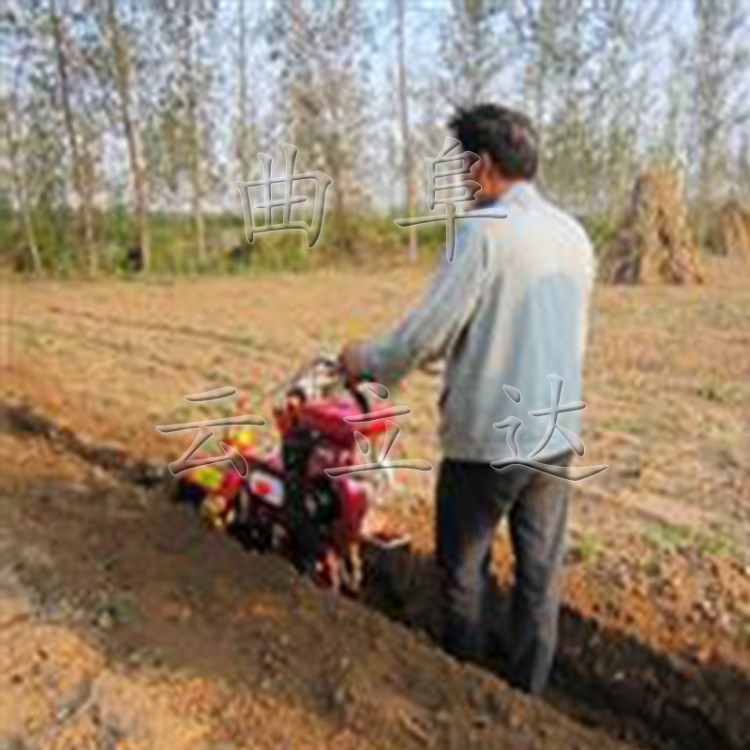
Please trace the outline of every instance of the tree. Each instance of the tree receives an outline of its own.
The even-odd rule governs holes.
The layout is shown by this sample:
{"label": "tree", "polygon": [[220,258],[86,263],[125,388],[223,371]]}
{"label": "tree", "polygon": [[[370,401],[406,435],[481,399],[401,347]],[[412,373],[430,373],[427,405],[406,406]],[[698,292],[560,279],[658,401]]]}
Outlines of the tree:
{"label": "tree", "polygon": [[746,4],[740,0],[695,0],[694,8],[696,25],[692,71],[694,79],[691,162],[696,166],[697,190],[702,198],[697,209],[699,239],[705,239],[708,215],[726,189],[729,176],[729,159],[738,126],[747,124],[750,119],[750,94],[747,75],[750,70],[750,47],[747,42],[750,26]]}
{"label": "tree", "polygon": [[29,191],[30,179],[25,167],[23,138],[20,133],[18,102],[17,97],[11,97],[5,101],[0,101],[0,115],[5,141],[5,151],[7,156],[13,194],[14,199],[21,216],[24,243],[29,253],[33,271],[39,275],[43,270],[32,214],[32,206]]}
{"label": "tree", "polygon": [[622,202],[629,190],[643,143],[641,123],[651,116],[654,102],[651,52],[663,35],[663,4],[655,0],[583,0],[574,4],[561,0],[523,0],[507,7],[510,26],[514,30],[521,64],[523,100],[530,102],[530,113],[541,136],[543,151],[542,175],[545,182],[558,199],[579,211],[609,212]]}
{"label": "tree", "polygon": [[[399,118],[401,136],[402,156],[401,162],[404,183],[406,210],[408,219],[414,216],[415,202],[415,192],[409,112],[408,68],[406,57],[406,0],[398,0],[396,32],[398,68]],[[409,235],[408,256],[410,261],[415,262],[417,255],[417,226],[412,226],[408,228]]]}
{"label": "tree", "polygon": [[13,54],[3,59],[2,92],[0,96],[0,121],[2,125],[2,150],[0,163],[10,186],[11,207],[20,221],[21,241],[34,271],[40,273],[44,265],[40,240],[46,226],[52,223],[52,216],[64,199],[66,187],[63,165],[64,155],[57,131],[61,126],[55,100],[54,84],[50,85],[49,55],[46,47],[48,18],[44,7],[36,5],[7,11],[0,26],[0,43]]}
{"label": "tree", "polygon": [[508,47],[500,42],[502,36],[503,4],[495,0],[451,0],[449,11],[441,23],[441,53],[444,72],[440,87],[448,104],[454,107],[470,107],[490,98],[494,92],[498,74],[510,58]]}
{"label": "tree", "polygon": [[113,0],[108,0],[104,9],[95,2],[93,8],[100,26],[103,62],[101,82],[104,86],[112,85],[115,94],[114,98],[113,117],[118,120],[126,142],[128,161],[135,207],[138,244],[140,248],[143,270],[148,272],[151,262],[151,248],[149,218],[149,180],[148,167],[144,155],[142,128],[145,115],[141,107],[138,52],[140,40],[146,37],[142,16],[145,6],[131,6],[126,18],[122,5]]}
{"label": "tree", "polygon": [[369,123],[369,59],[373,44],[370,22],[361,0],[326,0],[312,4],[287,0],[277,0],[275,19],[269,30],[269,46],[279,74],[278,111],[284,113],[284,136],[299,148],[300,158],[307,166],[324,170],[333,179],[334,217],[337,245],[350,250],[354,241],[350,215],[364,195],[363,182],[355,177],[355,169],[365,171],[367,127]]}
{"label": "tree", "polygon": [[78,115],[83,104],[75,97],[82,87],[81,82],[72,79],[78,72],[72,64],[71,39],[66,27],[66,19],[59,11],[55,0],[49,0],[49,15],[54,47],[55,66],[57,73],[58,90],[71,164],[72,178],[81,229],[84,252],[88,259],[89,272],[94,273],[98,270],[98,259],[94,241],[94,233],[92,209],[94,181],[91,150],[81,128]]}
{"label": "tree", "polygon": [[255,133],[250,112],[250,90],[248,78],[249,57],[247,5],[245,0],[237,0],[237,51],[234,67],[237,72],[237,85],[234,127],[234,155],[237,166],[239,179],[248,180],[251,169],[251,156]]}

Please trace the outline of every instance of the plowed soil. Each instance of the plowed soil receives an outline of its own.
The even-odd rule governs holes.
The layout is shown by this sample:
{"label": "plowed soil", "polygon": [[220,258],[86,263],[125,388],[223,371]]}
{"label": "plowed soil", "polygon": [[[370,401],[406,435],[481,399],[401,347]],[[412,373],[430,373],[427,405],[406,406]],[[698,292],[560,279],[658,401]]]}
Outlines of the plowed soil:
{"label": "plowed soil", "polygon": [[[189,509],[171,503],[164,468],[186,448],[185,435],[165,438],[154,425],[218,416],[217,405],[189,405],[184,395],[232,384],[269,426],[259,431],[259,442],[275,442],[268,396],[284,377],[314,354],[385,328],[419,294],[427,275],[411,268],[369,274],[323,270],[301,275],[147,282],[68,283],[3,281],[2,475],[2,548],[0,748],[163,748],[192,750],[256,748],[577,748],[662,747],[736,750],[750,746],[750,274],[730,258],[709,265],[703,287],[600,288],[596,296],[586,377],[582,465],[608,463],[608,472],[575,487],[560,652],[552,687],[543,700],[529,699],[506,686],[500,654],[483,665],[462,665],[444,654],[432,639],[437,628],[431,540],[433,473],[402,472],[387,513],[411,533],[414,545],[394,576],[374,559],[369,583],[359,601],[333,597],[297,577],[285,560],[246,552],[226,536],[208,531]],[[411,406],[397,445],[399,456],[439,462],[435,436],[437,379],[421,372],[408,380],[396,399]],[[497,539],[496,636],[502,641],[505,590],[512,575],[504,532]]]}

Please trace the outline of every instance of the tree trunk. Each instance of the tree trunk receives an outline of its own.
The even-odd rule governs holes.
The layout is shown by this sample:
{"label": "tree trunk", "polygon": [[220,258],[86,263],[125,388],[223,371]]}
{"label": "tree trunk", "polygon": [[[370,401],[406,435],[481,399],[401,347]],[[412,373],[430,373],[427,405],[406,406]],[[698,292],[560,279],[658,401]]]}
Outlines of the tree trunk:
{"label": "tree trunk", "polygon": [[79,204],[77,213],[90,273],[95,274],[98,270],[98,259],[94,245],[94,238],[91,203],[91,190],[85,185],[86,177],[84,166],[84,153],[86,148],[80,144],[71,102],[68,57],[61,20],[54,0],[50,0],[49,9],[55,48],[55,54],[65,129],[71,155],[74,189]]}
{"label": "tree trunk", "polygon": [[117,18],[115,0],[109,0],[107,17],[110,37],[115,58],[115,80],[119,104],[120,116],[127,143],[130,168],[135,196],[139,243],[141,249],[142,265],[144,272],[150,269],[150,236],[148,222],[148,183],[141,150],[140,137],[132,116],[130,99],[131,95],[130,62],[120,31]]}
{"label": "tree trunk", "polygon": [[39,275],[43,272],[43,268],[34,229],[25,177],[19,161],[18,144],[16,137],[17,129],[12,120],[15,113],[11,114],[12,106],[4,118],[8,150],[8,157],[15,198],[21,214],[25,245],[30,255],[34,273]]}
{"label": "tree trunk", "polygon": [[[398,52],[398,79],[400,124],[402,145],[402,165],[405,190],[407,219],[414,217],[415,189],[413,175],[411,147],[411,138],[409,130],[407,71],[405,48],[405,6],[406,0],[398,0],[398,21],[397,30]],[[408,252],[408,258],[410,262],[415,262],[417,258],[417,228],[414,224],[408,228],[409,237]]]}
{"label": "tree trunk", "polygon": [[237,112],[236,153],[237,160],[240,170],[240,179],[245,180],[250,179],[250,156],[248,152],[248,122],[249,118],[248,111],[247,43],[247,35],[245,11],[245,0],[238,0],[238,17],[239,35],[237,64],[239,72],[239,78]]}
{"label": "tree trunk", "polygon": [[202,150],[202,137],[199,119],[200,115],[198,106],[193,55],[192,3],[186,2],[184,6],[186,27],[184,36],[185,70],[188,104],[188,111],[191,151],[190,158],[192,186],[193,190],[192,201],[192,211],[196,237],[198,261],[200,267],[205,268],[207,260],[204,213],[203,212],[203,173]]}

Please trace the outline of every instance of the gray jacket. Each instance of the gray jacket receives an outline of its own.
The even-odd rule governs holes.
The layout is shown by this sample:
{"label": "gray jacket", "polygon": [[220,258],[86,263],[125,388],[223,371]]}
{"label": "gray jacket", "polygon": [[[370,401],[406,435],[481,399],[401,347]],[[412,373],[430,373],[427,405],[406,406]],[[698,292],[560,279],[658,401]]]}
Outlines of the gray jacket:
{"label": "gray jacket", "polygon": [[558,414],[529,414],[530,410],[548,410],[555,402],[555,389],[562,380],[560,407],[580,400],[589,301],[594,275],[594,258],[591,243],[579,223],[544,199],[530,183],[517,183],[499,201],[476,212],[498,213],[498,209],[508,214],[505,219],[469,218],[460,221],[455,257],[451,263],[444,257],[420,303],[388,334],[362,346],[367,370],[381,383],[394,384],[412,370],[439,359],[447,360],[440,403],[442,448],[445,458],[482,462],[518,456],[544,462],[568,450],[580,431],[581,403],[578,410]]}

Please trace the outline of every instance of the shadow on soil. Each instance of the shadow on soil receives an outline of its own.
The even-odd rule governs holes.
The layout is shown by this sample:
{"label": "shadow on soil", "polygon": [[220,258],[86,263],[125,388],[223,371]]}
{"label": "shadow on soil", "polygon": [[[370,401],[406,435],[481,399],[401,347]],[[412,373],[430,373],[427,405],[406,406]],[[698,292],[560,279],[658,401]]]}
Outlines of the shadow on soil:
{"label": "shadow on soil", "polygon": [[[632,738],[650,744],[687,750],[747,750],[750,746],[747,730],[750,725],[750,677],[731,665],[717,661],[698,666],[675,654],[657,652],[630,636],[602,626],[596,621],[565,605],[561,615],[560,640],[549,702],[583,723],[604,728],[624,739]],[[366,602],[393,619],[426,632],[437,642],[439,632],[437,575],[432,557],[410,553],[394,565],[393,561],[370,560],[370,583],[365,594]],[[509,591],[496,585],[490,595],[494,621],[499,624],[493,641],[500,642],[509,602]],[[506,669],[499,644],[489,662],[480,665],[501,677]]]}

